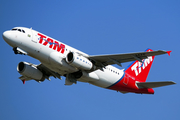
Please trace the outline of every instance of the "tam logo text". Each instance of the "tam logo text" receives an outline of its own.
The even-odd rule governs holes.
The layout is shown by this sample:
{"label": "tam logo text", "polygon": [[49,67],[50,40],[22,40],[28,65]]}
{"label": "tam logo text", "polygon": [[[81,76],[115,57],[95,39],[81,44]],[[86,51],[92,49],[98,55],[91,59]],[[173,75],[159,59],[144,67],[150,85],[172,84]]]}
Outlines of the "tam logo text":
{"label": "tam logo text", "polygon": [[51,48],[57,51],[62,53],[63,54],[65,50],[65,45],[63,44],[58,44],[60,43],[50,38],[48,38],[45,36],[39,33],[37,34],[40,36],[39,41],[39,43],[44,45],[45,46],[49,45],[49,48]]}
{"label": "tam logo text", "polygon": [[150,58],[149,56],[146,60],[145,58],[142,63],[140,62],[136,62],[131,68],[132,71],[134,71],[136,76],[139,75],[142,71],[143,70],[150,64],[151,61],[152,63],[153,59],[151,55]]}

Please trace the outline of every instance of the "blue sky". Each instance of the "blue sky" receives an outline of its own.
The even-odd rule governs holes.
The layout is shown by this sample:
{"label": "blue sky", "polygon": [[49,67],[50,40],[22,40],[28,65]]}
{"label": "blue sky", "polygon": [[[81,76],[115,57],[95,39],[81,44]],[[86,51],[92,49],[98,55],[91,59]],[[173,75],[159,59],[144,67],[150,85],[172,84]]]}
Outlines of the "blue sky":
{"label": "blue sky", "polygon": [[[46,120],[52,119],[55,120],[64,119],[68,120],[77,119],[87,119],[85,120],[100,119],[107,120],[112,119],[117,120],[121,119],[125,120],[132,119],[146,120],[159,119],[167,120],[172,119],[176,120],[180,118],[180,104],[179,65],[179,58],[180,18],[180,1],[176,0],[137,0],[139,1],[131,0],[126,1],[124,0],[77,0],[68,0],[64,1],[60,0],[53,0],[49,1],[39,0],[30,1],[22,0],[1,0],[0,9],[0,31],[1,35],[5,31],[17,26],[30,27],[71,46],[91,55],[122,53],[143,51],[149,48],[156,50],[172,50],[171,56],[165,55],[157,56],[153,64],[149,75],[146,81],[160,81],[171,80],[176,82],[176,85],[168,86],[154,89],[155,95],[124,94],[101,88],[85,83],[80,83],[70,86],[64,86],[65,81],[52,78],[52,81],[45,81],[40,84],[34,81],[28,81],[24,86],[18,78],[20,75],[16,69],[18,63],[22,61],[30,62],[36,64],[40,62],[28,56],[18,55],[14,54],[11,47],[1,38],[0,43],[1,65],[0,72],[1,76],[0,83],[0,119],[5,120],[10,120],[14,119],[23,120],[41,119]],[[125,68],[129,63],[124,63],[122,68]]]}

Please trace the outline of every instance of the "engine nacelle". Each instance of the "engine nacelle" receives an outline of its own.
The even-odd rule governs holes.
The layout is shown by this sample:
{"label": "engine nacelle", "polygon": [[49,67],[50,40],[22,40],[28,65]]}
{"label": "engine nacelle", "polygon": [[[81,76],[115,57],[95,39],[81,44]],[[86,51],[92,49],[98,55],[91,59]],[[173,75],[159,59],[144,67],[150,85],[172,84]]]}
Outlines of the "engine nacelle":
{"label": "engine nacelle", "polygon": [[20,62],[17,67],[17,71],[22,75],[29,78],[40,81],[43,81],[45,79],[42,72],[39,70],[34,66],[29,64],[30,63],[24,62]]}
{"label": "engine nacelle", "polygon": [[75,53],[71,52],[67,54],[66,61],[68,64],[79,69],[84,70],[89,70],[93,68],[93,66],[92,62],[88,59],[82,56],[77,54],[78,53]]}

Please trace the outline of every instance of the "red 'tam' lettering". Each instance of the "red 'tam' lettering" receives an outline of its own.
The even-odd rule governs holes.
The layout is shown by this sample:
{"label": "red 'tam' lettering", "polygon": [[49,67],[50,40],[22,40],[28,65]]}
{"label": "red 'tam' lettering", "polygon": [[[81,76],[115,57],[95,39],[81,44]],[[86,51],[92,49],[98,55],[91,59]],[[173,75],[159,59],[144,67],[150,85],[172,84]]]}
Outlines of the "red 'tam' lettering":
{"label": "red 'tam' lettering", "polygon": [[[47,37],[39,33],[37,34],[40,36],[39,43],[44,45],[45,47],[49,42],[49,45],[50,43],[49,48],[51,48],[59,52],[61,51],[62,55],[64,53],[65,49],[65,45],[64,44],[60,44],[59,46],[59,42],[53,40],[53,39],[50,38],[44,39]],[[43,44],[43,40],[45,39],[45,42]]]}
{"label": "red 'tam' lettering", "polygon": [[43,40],[43,38],[45,38],[47,37],[39,33],[38,34],[40,37],[39,43],[42,44]]}

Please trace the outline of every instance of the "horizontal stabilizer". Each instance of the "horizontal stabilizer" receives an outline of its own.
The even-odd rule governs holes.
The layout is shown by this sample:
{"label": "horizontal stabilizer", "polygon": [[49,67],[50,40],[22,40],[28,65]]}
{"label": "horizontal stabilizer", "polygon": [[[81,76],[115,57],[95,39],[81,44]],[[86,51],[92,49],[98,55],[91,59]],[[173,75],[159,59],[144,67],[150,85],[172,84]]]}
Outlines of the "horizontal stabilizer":
{"label": "horizontal stabilizer", "polygon": [[153,88],[165,86],[169,85],[176,84],[175,82],[171,81],[163,81],[161,82],[144,82],[136,83],[139,89],[140,88]]}

